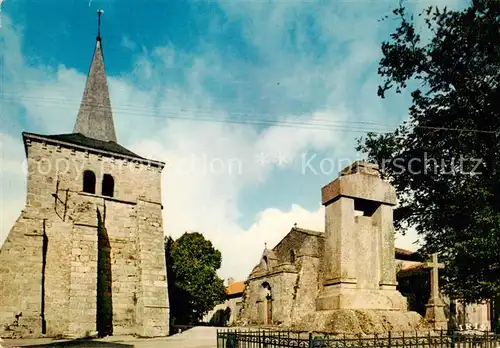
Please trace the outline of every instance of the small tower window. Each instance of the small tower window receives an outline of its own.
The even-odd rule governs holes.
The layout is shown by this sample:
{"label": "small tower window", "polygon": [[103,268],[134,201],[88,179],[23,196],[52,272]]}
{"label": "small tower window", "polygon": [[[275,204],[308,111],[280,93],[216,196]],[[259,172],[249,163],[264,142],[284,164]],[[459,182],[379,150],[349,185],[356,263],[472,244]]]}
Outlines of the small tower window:
{"label": "small tower window", "polygon": [[294,250],[291,250],[290,253],[290,263],[293,264],[295,263],[295,260],[296,258]]}
{"label": "small tower window", "polygon": [[103,175],[102,188],[102,195],[104,196],[113,197],[114,191],[114,181],[113,177],[109,174],[105,174]]}
{"label": "small tower window", "polygon": [[96,178],[95,173],[90,170],[85,170],[83,174],[83,192],[94,194],[95,194]]}

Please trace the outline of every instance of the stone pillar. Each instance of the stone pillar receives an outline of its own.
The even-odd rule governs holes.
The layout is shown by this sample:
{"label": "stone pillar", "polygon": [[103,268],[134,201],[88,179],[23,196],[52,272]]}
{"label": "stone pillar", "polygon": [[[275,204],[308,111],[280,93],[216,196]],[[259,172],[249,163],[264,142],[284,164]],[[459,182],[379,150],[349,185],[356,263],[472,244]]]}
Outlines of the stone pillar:
{"label": "stone pillar", "polygon": [[324,252],[322,256],[322,288],[316,302],[316,310],[355,309],[394,310],[406,310],[406,300],[396,289],[396,275],[393,220],[393,207],[396,203],[395,189],[380,178],[377,166],[361,162],[356,162],[341,172],[340,177],[322,188],[322,202],[325,207],[325,227]]}
{"label": "stone pillar", "polygon": [[137,205],[137,218],[139,257],[139,293],[137,301],[136,319],[138,330],[138,335],[146,337],[150,337],[167,336],[169,332],[169,310],[168,289],[166,275],[166,266],[164,244],[164,235],[162,223],[162,216],[161,205],[157,203],[142,200],[138,200]]}
{"label": "stone pillar", "polygon": [[379,283],[380,289],[386,289],[395,290],[397,285],[396,276],[395,247],[394,242],[395,242],[393,222],[393,206],[382,204],[379,208],[379,212],[377,222],[379,226],[380,236],[380,281]]}
{"label": "stone pillar", "polygon": [[97,206],[93,203],[82,200],[79,206],[81,209],[80,213],[75,215],[74,225],[71,238],[72,246],[70,251],[71,255],[71,265],[69,297],[69,309],[68,318],[70,318],[67,336],[72,337],[83,337],[87,335],[94,335],[96,332],[97,282],[98,232],[98,227]]}
{"label": "stone pillar", "polygon": [[324,267],[323,284],[326,286],[338,284],[347,287],[355,287],[356,283],[356,242],[354,219],[354,199],[343,197],[331,203],[327,203],[325,209],[326,213],[325,220],[325,236]]}

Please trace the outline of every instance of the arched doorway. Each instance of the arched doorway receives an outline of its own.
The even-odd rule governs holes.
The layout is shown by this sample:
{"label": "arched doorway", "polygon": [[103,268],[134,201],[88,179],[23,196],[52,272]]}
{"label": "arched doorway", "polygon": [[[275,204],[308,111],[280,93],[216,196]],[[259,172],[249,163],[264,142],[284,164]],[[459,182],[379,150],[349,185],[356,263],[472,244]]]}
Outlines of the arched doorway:
{"label": "arched doorway", "polygon": [[272,325],[273,323],[272,312],[273,312],[272,305],[273,299],[272,294],[272,290],[270,285],[267,281],[262,284],[264,298],[263,300],[265,317],[264,321],[265,325]]}

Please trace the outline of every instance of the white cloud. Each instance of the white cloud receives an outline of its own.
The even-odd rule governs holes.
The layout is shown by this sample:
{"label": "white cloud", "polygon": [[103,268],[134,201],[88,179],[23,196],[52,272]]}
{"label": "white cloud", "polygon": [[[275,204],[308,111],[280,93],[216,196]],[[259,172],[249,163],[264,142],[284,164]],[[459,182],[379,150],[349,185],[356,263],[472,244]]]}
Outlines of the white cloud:
{"label": "white cloud", "polygon": [[8,232],[20,214],[25,202],[25,197],[26,183],[23,177],[25,174],[25,159],[23,146],[20,135],[17,139],[0,132],[0,243],[2,243]]}
{"label": "white cloud", "polygon": [[129,37],[125,36],[123,36],[121,44],[122,44],[122,46],[132,51],[136,49],[137,48],[137,44],[130,39]]}

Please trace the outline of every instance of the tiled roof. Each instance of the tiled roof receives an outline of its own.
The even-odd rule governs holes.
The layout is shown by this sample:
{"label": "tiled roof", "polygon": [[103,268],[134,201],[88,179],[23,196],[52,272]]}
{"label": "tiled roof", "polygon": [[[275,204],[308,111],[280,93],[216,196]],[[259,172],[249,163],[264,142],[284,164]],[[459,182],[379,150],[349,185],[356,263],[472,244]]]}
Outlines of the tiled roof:
{"label": "tiled roof", "polygon": [[396,246],[395,250],[396,254],[405,255],[409,255],[407,256],[415,254],[415,252],[409,250],[398,248]]}
{"label": "tiled roof", "polygon": [[412,264],[405,267],[401,269],[398,273],[398,277],[410,277],[419,274],[422,270],[426,269],[424,267],[424,263],[419,263],[415,264]]}
{"label": "tiled roof", "polygon": [[228,295],[233,295],[243,293],[245,286],[245,282],[243,281],[237,281],[239,282],[234,282],[230,285],[226,287],[226,291]]}
{"label": "tiled roof", "polygon": [[405,267],[400,271],[404,272],[413,271],[425,268],[423,263],[419,263],[417,264],[412,264]]}

